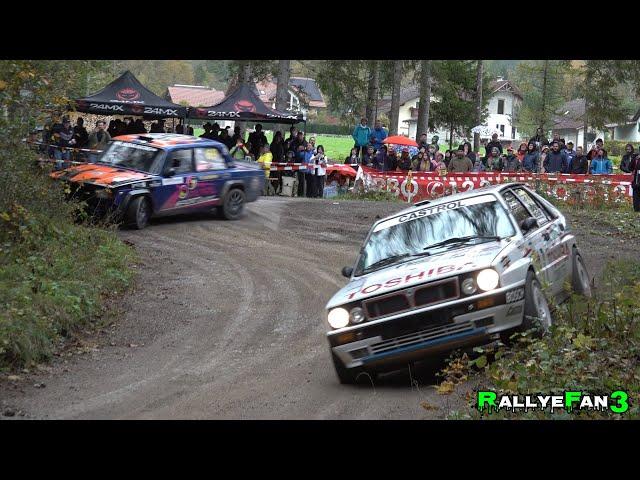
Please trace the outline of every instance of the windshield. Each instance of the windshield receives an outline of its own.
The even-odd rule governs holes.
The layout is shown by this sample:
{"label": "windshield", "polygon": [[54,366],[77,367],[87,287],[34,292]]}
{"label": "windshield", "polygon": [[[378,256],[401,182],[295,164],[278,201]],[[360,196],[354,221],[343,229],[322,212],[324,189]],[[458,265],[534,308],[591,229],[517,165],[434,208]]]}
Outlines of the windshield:
{"label": "windshield", "polygon": [[358,276],[394,263],[408,260],[414,257],[438,253],[451,248],[509,237],[515,235],[515,231],[506,211],[493,195],[485,195],[433,206],[428,206],[410,213],[392,218],[377,225],[362,250],[355,273]]}
{"label": "windshield", "polygon": [[152,147],[120,141],[114,141],[109,144],[107,148],[99,158],[100,162],[110,164],[116,166],[128,168],[146,172],[154,173],[153,168],[156,159],[160,150]]}

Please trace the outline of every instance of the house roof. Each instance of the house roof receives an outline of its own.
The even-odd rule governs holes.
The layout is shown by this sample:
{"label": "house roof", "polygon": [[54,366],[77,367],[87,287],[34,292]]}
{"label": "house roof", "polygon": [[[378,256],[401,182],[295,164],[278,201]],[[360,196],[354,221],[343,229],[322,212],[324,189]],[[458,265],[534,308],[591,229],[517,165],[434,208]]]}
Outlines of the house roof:
{"label": "house roof", "polygon": [[215,105],[223,100],[225,96],[223,91],[219,91],[207,87],[187,85],[173,85],[173,86],[168,87],[167,97],[173,102],[178,104],[185,102],[190,106],[194,107]]}
{"label": "house roof", "polygon": [[583,127],[584,125],[583,117],[585,112],[585,99],[574,99],[563,104],[558,110],[553,118],[554,124],[553,129],[578,129]]}
{"label": "house roof", "polygon": [[[291,77],[289,81],[289,88],[297,95],[301,95],[307,100],[310,107],[324,108],[326,105],[324,98],[315,80],[310,78],[302,77]],[[261,100],[267,104],[273,103],[277,92],[277,83],[271,79],[267,79],[255,84],[255,90]]]}
{"label": "house roof", "polygon": [[511,93],[516,96],[517,96],[521,99],[523,98],[522,93],[513,83],[500,77],[499,78],[491,82],[490,86],[492,94],[499,91],[503,91]]}
{"label": "house roof", "polygon": [[[420,90],[419,85],[411,85],[400,89],[400,105],[404,104],[408,101],[420,97]],[[385,114],[389,112],[391,108],[391,96],[389,95],[378,101],[378,114]]]}

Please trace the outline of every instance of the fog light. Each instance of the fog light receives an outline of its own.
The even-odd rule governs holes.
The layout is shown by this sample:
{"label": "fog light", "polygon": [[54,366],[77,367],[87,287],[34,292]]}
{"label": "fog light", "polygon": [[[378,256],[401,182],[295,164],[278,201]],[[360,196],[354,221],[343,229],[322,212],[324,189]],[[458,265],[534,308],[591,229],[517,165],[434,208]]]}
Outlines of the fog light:
{"label": "fog light", "polygon": [[328,322],[332,328],[337,329],[342,328],[348,325],[349,321],[349,313],[346,309],[338,307],[328,312]]}
{"label": "fog light", "polygon": [[362,308],[358,307],[356,307],[351,310],[350,314],[350,318],[351,322],[357,324],[362,322],[365,318],[364,312]]}
{"label": "fog light", "polygon": [[477,290],[475,282],[473,278],[467,278],[462,282],[461,287],[464,294],[469,295],[470,295],[476,292]]}
{"label": "fog light", "polygon": [[495,270],[491,269],[485,269],[480,272],[477,277],[477,284],[480,289],[486,291],[493,290],[498,286],[499,282],[499,274]]}

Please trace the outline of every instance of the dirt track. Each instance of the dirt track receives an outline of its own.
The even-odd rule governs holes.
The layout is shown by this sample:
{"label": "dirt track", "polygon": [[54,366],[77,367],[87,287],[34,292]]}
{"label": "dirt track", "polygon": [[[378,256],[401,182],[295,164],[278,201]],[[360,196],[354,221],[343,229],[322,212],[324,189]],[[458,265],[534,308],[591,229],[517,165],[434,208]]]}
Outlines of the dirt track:
{"label": "dirt track", "polygon": [[[299,419],[403,419],[442,418],[452,410],[464,409],[460,396],[440,396],[434,391],[434,364],[423,364],[414,372],[403,371],[380,376],[373,385],[341,386],[336,379],[325,338],[324,305],[331,295],[347,281],[340,274],[341,266],[353,264],[358,247],[377,214],[383,216],[406,206],[401,204],[274,198],[263,198],[249,206],[246,217],[233,223],[204,216],[182,217],[153,222],[145,231],[121,231],[122,238],[134,243],[143,261],[136,289],[124,299],[124,313],[116,326],[93,338],[96,348],[87,348],[88,353],[55,360],[49,373],[28,374],[19,382],[0,381],[0,407],[23,413],[26,418]],[[608,257],[597,254],[601,248],[611,246],[611,241],[591,233],[599,227],[595,223],[576,232],[591,274],[598,275]],[[624,258],[632,249],[623,243],[612,249],[611,257]],[[438,408],[426,410],[420,404],[425,402]]]}

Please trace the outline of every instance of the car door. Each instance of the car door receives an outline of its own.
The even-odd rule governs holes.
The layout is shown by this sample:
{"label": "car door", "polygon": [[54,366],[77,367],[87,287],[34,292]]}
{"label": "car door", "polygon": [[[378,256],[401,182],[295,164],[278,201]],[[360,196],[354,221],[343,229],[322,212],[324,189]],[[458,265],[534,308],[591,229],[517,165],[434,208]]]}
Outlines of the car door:
{"label": "car door", "polygon": [[225,157],[222,151],[214,146],[194,149],[194,154],[196,170],[194,177],[198,183],[194,193],[199,199],[198,205],[202,207],[207,207],[217,203],[223,188],[224,184],[231,176]]}
{"label": "car door", "polygon": [[190,188],[189,181],[189,177],[194,171],[193,148],[183,148],[181,149],[173,149],[167,152],[161,175],[162,175],[161,184],[154,189],[153,198],[156,211],[159,215],[173,213],[185,207],[184,202],[189,196]]}
{"label": "car door", "polygon": [[555,295],[559,294],[564,288],[564,284],[571,272],[571,257],[568,244],[565,240],[564,230],[561,227],[560,222],[555,219],[528,191],[523,188],[515,188],[514,191],[518,197],[523,203],[531,214],[542,228],[542,238],[546,252],[546,260],[545,277],[550,284],[550,288]]}
{"label": "car door", "polygon": [[[533,264],[537,277],[547,282],[546,274],[548,262],[547,253],[547,245],[544,232],[544,227],[539,225],[526,232],[523,231],[525,255],[530,255],[532,259]],[[519,197],[511,188],[503,192],[502,195],[508,207],[510,212],[514,217],[519,228],[522,232],[521,224],[526,219],[533,216]]]}

